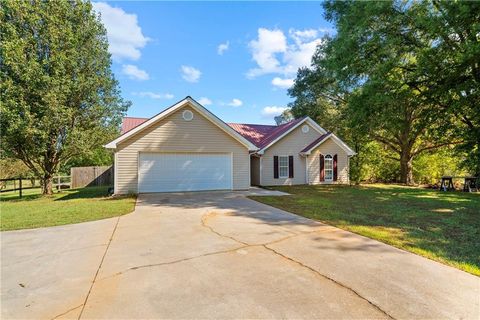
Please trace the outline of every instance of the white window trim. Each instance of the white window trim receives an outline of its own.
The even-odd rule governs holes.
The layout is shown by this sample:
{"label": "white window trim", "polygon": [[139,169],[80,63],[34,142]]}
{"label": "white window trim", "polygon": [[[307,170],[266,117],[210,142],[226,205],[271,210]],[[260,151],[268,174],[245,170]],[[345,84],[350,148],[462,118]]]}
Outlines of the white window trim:
{"label": "white window trim", "polygon": [[[324,157],[324,180],[327,182],[332,182],[334,177],[334,169],[333,156],[329,155],[331,154],[326,154]],[[331,170],[331,178],[328,178],[327,180],[327,165],[326,166],[327,161],[327,156],[331,157],[328,160],[331,161],[331,169],[328,169],[330,172]]]}
{"label": "white window trim", "polygon": [[[279,178],[289,178],[290,174],[289,173],[289,156],[287,155],[279,155],[278,158],[278,166]],[[286,176],[283,176],[282,177],[280,168],[286,166],[281,166],[280,163],[280,158],[285,158],[287,159],[287,163],[286,168],[287,168],[286,172]]]}

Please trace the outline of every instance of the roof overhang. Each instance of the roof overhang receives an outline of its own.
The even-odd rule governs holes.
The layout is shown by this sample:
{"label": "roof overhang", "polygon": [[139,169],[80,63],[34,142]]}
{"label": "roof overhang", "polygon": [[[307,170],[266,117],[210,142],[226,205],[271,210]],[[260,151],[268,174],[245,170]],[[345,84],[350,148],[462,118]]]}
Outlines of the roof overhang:
{"label": "roof overhang", "polygon": [[328,132],[320,126],[314,121],[309,117],[307,117],[300,121],[294,126],[288,130],[264,147],[257,152],[258,154],[263,155],[266,149],[267,149],[279,141],[301,125],[305,123],[307,123],[318,132],[321,134],[324,134]]}
{"label": "roof overhang", "polygon": [[188,105],[209,120],[218,127],[235,139],[251,151],[259,150],[258,148],[228,125],[205,108],[191,97],[186,97],[186,98],[173,105],[141,124],[110,142],[103,146],[106,148],[116,149],[119,143],[133,136],[156,123],[160,120],[172,114],[179,109]]}
{"label": "roof overhang", "polygon": [[329,133],[327,136],[316,144],[312,146],[312,147],[305,151],[300,153],[302,156],[306,156],[310,155],[313,150],[314,150],[322,144],[329,139],[331,139],[341,148],[346,152],[348,156],[353,156],[357,154],[349,147],[339,138],[333,133]]}

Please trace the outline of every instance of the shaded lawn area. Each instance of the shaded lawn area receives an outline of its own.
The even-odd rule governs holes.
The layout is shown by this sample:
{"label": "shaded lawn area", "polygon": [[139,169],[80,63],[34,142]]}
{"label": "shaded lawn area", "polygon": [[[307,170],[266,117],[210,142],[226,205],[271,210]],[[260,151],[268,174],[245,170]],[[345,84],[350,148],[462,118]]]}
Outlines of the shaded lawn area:
{"label": "shaded lawn area", "polygon": [[18,198],[18,192],[8,192],[0,194],[0,231],[43,227],[69,224],[102,219],[122,215],[133,211],[135,204],[135,196],[125,196],[112,198],[107,195],[108,187],[89,187],[62,191],[59,193],[55,192],[52,196],[42,196],[39,189],[34,189],[24,190],[22,199]]}
{"label": "shaded lawn area", "polygon": [[249,197],[263,203],[365,236],[452,266],[476,275],[480,275],[480,194],[457,192],[443,192],[425,189],[392,185],[364,185],[362,186],[307,186],[277,187],[271,188],[292,194],[291,196],[273,197],[255,196]]}

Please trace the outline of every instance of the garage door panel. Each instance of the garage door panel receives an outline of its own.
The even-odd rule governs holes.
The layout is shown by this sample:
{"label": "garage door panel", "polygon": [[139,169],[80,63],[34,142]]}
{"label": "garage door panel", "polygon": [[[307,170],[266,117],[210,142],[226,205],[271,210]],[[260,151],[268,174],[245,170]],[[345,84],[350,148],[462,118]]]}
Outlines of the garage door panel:
{"label": "garage door panel", "polygon": [[140,153],[139,170],[139,192],[158,192],[181,191],[218,190],[232,189],[232,160],[230,154],[185,153]]}

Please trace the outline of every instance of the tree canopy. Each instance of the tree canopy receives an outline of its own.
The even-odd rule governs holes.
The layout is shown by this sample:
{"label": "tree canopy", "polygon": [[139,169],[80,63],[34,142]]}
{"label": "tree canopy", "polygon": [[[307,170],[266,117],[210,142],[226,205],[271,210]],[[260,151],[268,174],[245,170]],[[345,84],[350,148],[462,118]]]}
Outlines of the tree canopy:
{"label": "tree canopy", "polygon": [[324,39],[312,61],[312,67],[299,70],[295,84],[288,93],[296,99],[291,105],[293,115],[298,116],[306,114],[320,119],[327,128],[338,132],[356,146],[357,152],[371,139],[382,144],[391,151],[386,157],[399,161],[400,181],[409,184],[413,182],[413,159],[427,151],[431,151],[443,146],[460,144],[469,154],[465,162],[473,173],[480,173],[478,128],[479,112],[478,103],[479,38],[480,7],[478,3],[456,2],[418,2],[386,1],[380,2],[328,1],[324,3],[325,17],[336,25],[337,35]]}
{"label": "tree canopy", "polygon": [[62,1],[2,1],[0,16],[1,55],[0,66],[1,116],[0,121],[2,148],[6,154],[22,160],[29,169],[42,179],[44,193],[52,193],[51,179],[61,164],[75,157],[84,156],[92,150],[96,150],[118,132],[119,123],[130,104],[121,98],[118,84],[111,71],[111,60],[108,50],[106,31],[89,2],[60,0]]}

